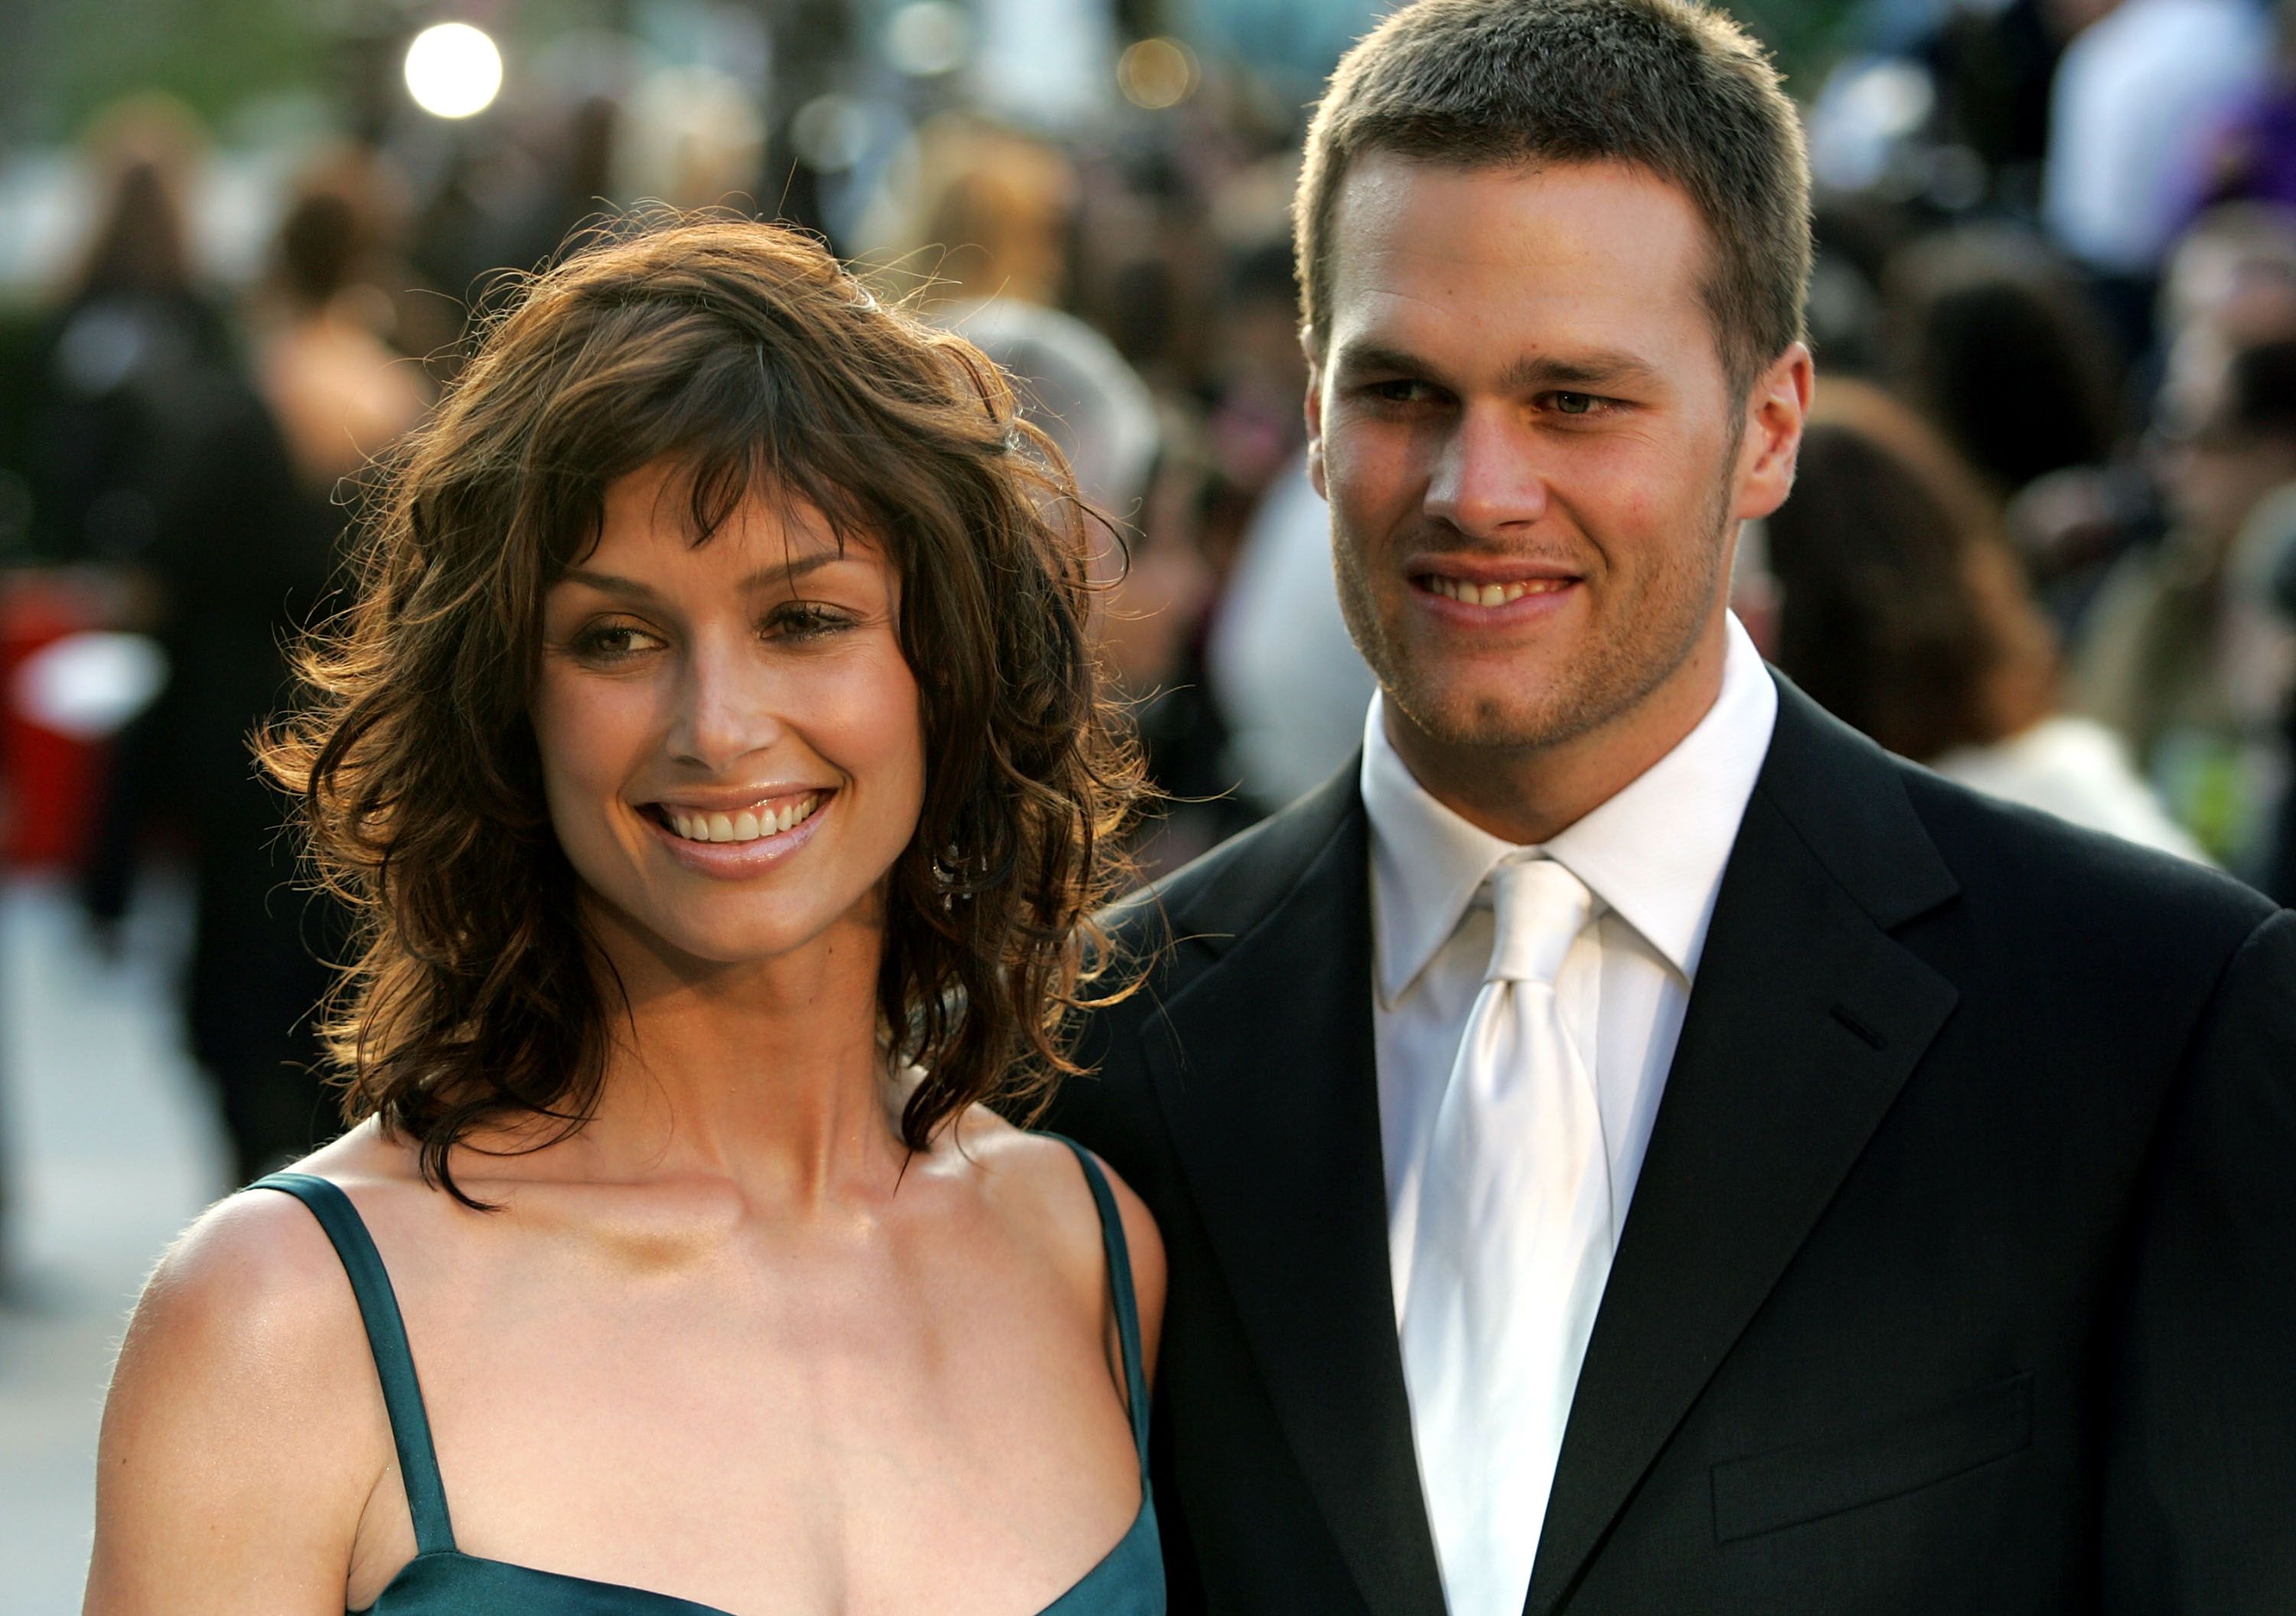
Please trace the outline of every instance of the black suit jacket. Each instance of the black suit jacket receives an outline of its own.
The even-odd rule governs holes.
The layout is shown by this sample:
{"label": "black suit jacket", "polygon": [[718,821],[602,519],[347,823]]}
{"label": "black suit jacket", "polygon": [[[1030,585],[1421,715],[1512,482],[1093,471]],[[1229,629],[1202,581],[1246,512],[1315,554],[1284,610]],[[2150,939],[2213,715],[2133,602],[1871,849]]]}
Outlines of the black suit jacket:
{"label": "black suit jacket", "polygon": [[[1981,799],[1880,752],[1783,684],[1776,732],[1726,869],[1685,1026],[1578,1384],[1528,1598],[1529,1612],[2296,1612],[2296,919],[2228,880]],[[1170,938],[1144,991],[1096,1018],[1086,1046],[1099,1072],[1065,1088],[1053,1121],[1100,1151],[1149,1202],[1166,1237],[1171,1277],[1154,1420],[1155,1477],[1177,1611],[1440,1616],[1443,1601],[1416,1472],[1391,1294],[1373,1052],[1366,822],[1352,772],[1120,910],[1120,931],[1139,945]]]}

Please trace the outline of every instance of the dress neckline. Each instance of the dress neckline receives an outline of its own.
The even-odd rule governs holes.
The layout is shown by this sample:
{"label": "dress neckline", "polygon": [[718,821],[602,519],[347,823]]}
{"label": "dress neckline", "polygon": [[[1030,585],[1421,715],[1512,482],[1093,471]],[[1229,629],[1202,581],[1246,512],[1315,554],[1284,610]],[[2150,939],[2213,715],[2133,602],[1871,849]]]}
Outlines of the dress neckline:
{"label": "dress neckline", "polygon": [[[734,1612],[652,1589],[593,1579],[501,1560],[468,1554],[452,1547],[419,1554],[402,1567],[371,1604],[346,1616],[365,1616],[386,1609],[394,1594],[426,1574],[428,1565],[450,1561],[519,1579],[644,1600],[664,1616],[734,1616]],[[1155,1522],[1144,1477],[1140,1503],[1126,1531],[1089,1569],[1036,1616],[1058,1616],[1062,1607],[1086,1592],[1103,1573],[1119,1565],[1127,1548]]]}
{"label": "dress neckline", "polygon": [[[249,1187],[281,1191],[302,1202],[320,1223],[342,1260],[365,1327],[381,1386],[416,1538],[417,1554],[398,1571],[372,1604],[351,1616],[381,1610],[403,1585],[432,1575],[431,1568],[454,1564],[499,1576],[643,1600],[658,1607],[662,1616],[734,1616],[733,1612],[655,1591],[463,1554],[455,1544],[446,1496],[409,1342],[390,1279],[362,1217],[340,1185],[313,1174],[283,1172],[266,1176]],[[1073,1151],[1091,1189],[1101,1224],[1140,1478],[1140,1500],[1129,1527],[1086,1573],[1036,1616],[1056,1616],[1108,1569],[1117,1566],[1135,1539],[1155,1530],[1147,1465],[1148,1396],[1136,1300],[1120,1212],[1098,1163],[1082,1146],[1062,1136],[1047,1134]]]}

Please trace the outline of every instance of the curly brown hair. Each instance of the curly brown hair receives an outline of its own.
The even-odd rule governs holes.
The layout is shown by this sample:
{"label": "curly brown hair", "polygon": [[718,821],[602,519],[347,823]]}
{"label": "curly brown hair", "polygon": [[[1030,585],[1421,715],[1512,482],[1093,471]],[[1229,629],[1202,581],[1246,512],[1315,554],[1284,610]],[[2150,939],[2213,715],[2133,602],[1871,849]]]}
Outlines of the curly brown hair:
{"label": "curly brown hair", "polygon": [[1067,1042],[1074,1013],[1111,997],[1104,940],[1090,916],[1124,876],[1119,840],[1145,794],[1136,751],[1105,693],[1087,633],[1087,514],[1056,448],[1019,416],[1006,380],[969,342],[881,304],[814,239],[776,226],[714,217],[660,216],[581,242],[486,328],[455,389],[380,478],[358,553],[356,603],[300,648],[304,703],[258,746],[270,775],[297,796],[320,879],[360,917],[359,951],[330,1002],[326,1032],[349,1121],[370,1117],[419,1145],[422,1173],[466,1202],[447,1165],[450,1149],[482,1123],[540,1115],[563,1137],[594,1114],[621,987],[580,916],[578,881],[552,832],[528,710],[537,673],[544,592],[596,543],[608,486],[658,461],[678,467],[696,543],[705,541],[756,486],[800,496],[824,512],[841,543],[859,535],[883,549],[902,581],[899,643],[921,685],[927,775],[920,824],[887,877],[877,1007],[890,1057],[924,1069],[899,1120],[911,1150],[975,1101],[1028,1113],[1073,1065]]}

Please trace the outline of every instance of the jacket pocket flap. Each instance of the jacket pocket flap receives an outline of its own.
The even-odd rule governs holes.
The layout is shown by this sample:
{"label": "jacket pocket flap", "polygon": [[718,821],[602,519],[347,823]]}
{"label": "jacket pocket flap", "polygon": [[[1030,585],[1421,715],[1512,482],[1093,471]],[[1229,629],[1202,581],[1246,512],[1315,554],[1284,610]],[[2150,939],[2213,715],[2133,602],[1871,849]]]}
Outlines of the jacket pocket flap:
{"label": "jacket pocket flap", "polygon": [[1884,1500],[1941,1481],[2021,1451],[2032,1440],[2031,1375],[2024,1373],[1908,1416],[1880,1430],[1816,1440],[1715,1465],[1711,1473],[1718,1538],[1727,1543]]}

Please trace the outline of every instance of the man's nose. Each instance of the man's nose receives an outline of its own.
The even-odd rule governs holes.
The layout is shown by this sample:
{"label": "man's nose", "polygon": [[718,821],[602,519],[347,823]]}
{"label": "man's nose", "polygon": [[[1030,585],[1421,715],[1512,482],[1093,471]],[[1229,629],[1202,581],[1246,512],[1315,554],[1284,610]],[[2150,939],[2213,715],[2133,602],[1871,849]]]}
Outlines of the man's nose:
{"label": "man's nose", "polygon": [[696,645],[686,659],[676,688],[668,744],[674,758],[713,775],[729,773],[744,757],[771,746],[783,733],[776,678],[750,645],[715,644],[706,642]]}
{"label": "man's nose", "polygon": [[1440,449],[1431,476],[1424,502],[1426,514],[1472,537],[1496,537],[1513,528],[1538,521],[1546,510],[1549,495],[1534,435],[1510,407],[1473,406],[1462,412]]}

